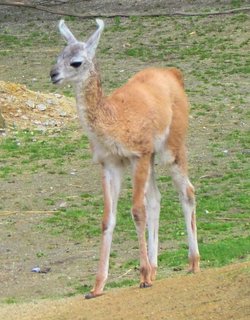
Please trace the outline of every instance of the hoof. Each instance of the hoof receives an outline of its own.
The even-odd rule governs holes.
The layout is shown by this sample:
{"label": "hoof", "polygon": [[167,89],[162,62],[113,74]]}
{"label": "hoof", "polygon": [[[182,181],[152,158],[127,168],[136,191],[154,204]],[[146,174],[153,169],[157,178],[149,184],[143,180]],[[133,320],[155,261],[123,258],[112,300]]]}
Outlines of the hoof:
{"label": "hoof", "polygon": [[141,283],[140,284],[140,288],[148,288],[152,286],[152,284],[147,282],[143,282]]}
{"label": "hoof", "polygon": [[150,277],[152,282],[153,281],[156,279],[157,270],[157,267],[153,266],[151,266],[151,277]]}
{"label": "hoof", "polygon": [[98,297],[102,295],[103,294],[95,294],[91,292],[89,293],[84,296],[86,300],[87,299],[90,299]]}
{"label": "hoof", "polygon": [[189,260],[189,266],[188,273],[199,273],[200,271],[200,257],[198,256],[194,257],[192,259],[192,256]]}
{"label": "hoof", "polygon": [[201,271],[199,267],[195,267],[197,268],[189,268],[187,272],[188,273],[195,273],[193,274],[198,273]]}

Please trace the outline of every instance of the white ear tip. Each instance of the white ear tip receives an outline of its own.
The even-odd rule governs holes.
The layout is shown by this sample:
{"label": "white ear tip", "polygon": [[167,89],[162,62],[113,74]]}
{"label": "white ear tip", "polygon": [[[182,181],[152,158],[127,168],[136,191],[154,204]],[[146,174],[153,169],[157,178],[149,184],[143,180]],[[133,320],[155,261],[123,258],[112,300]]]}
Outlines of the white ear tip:
{"label": "white ear tip", "polygon": [[96,22],[98,26],[100,29],[104,29],[104,21],[101,19],[96,19]]}
{"label": "white ear tip", "polygon": [[63,19],[60,20],[58,26],[60,30],[62,27],[65,23]]}

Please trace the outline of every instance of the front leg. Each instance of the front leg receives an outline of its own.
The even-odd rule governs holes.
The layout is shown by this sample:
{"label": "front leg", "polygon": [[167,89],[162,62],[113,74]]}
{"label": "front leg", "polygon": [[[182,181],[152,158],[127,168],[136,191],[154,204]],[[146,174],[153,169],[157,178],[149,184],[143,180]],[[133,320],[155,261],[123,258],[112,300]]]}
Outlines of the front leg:
{"label": "front leg", "polygon": [[84,297],[87,299],[93,298],[99,296],[103,293],[104,286],[108,276],[109,262],[110,252],[111,248],[113,231],[115,227],[116,221],[116,217],[117,203],[119,195],[122,175],[122,165],[109,163],[103,165],[103,183],[104,205],[104,211],[102,225],[102,235],[100,255],[98,270],[97,272],[95,285],[92,291]]}
{"label": "front leg", "polygon": [[150,287],[152,285],[151,276],[151,268],[148,256],[147,250],[146,237],[145,238],[146,220],[145,197],[150,171],[151,155],[146,155],[136,160],[133,164],[133,201],[132,214],[135,224],[138,238],[139,242],[140,258],[140,288]]}

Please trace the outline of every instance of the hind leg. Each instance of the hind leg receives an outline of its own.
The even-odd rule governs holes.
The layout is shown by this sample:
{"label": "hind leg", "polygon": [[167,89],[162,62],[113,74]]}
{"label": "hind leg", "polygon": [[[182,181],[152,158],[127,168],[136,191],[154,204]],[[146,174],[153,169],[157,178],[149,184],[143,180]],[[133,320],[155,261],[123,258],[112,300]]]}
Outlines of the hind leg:
{"label": "hind leg", "polygon": [[158,262],[157,263],[158,257],[158,232],[159,226],[160,206],[160,202],[161,196],[155,181],[154,163],[152,158],[151,172],[149,180],[145,197],[146,207],[147,222],[148,232],[148,252],[149,262],[151,266],[151,278],[152,282],[155,279],[157,270]]}
{"label": "hind leg", "polygon": [[196,272],[200,271],[199,262],[200,258],[199,253],[197,238],[196,215],[196,206],[195,199],[194,188],[189,179],[184,166],[175,162],[171,167],[171,174],[175,185],[179,193],[179,196],[183,211],[185,219],[187,233],[188,237],[189,253],[189,272]]}

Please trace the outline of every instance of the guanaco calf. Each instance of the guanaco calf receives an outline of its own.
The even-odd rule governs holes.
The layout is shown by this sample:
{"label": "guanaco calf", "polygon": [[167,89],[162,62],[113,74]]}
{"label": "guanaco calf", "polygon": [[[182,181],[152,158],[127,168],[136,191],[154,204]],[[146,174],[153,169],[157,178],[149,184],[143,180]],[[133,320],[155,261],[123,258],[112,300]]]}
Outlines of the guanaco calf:
{"label": "guanaco calf", "polygon": [[[188,177],[185,140],[188,126],[189,103],[185,93],[182,74],[177,68],[147,68],[136,74],[124,85],[108,96],[104,95],[94,57],[104,26],[104,21],[97,19],[98,28],[85,43],[77,40],[62,19],[59,24],[60,32],[67,42],[67,46],[63,49],[50,73],[51,79],[54,84],[69,82],[75,84],[78,115],[81,123],[88,135],[93,153],[93,159],[102,165],[102,182],[104,198],[104,212],[102,224],[102,238],[99,265],[93,290],[84,297],[92,298],[102,294],[108,276],[109,260],[113,232],[116,222],[116,212],[122,176],[124,168],[127,164],[131,164],[133,182],[132,213],[139,241],[140,263],[140,288],[150,287],[156,275],[157,266],[160,201],[161,196],[156,184],[154,165],[155,155],[158,154],[169,167],[173,181],[178,190],[185,218],[188,237],[189,251],[189,270],[193,272],[199,271],[199,255],[197,239],[194,189]],[[148,230],[148,246],[146,242],[145,232],[146,226]]]}

